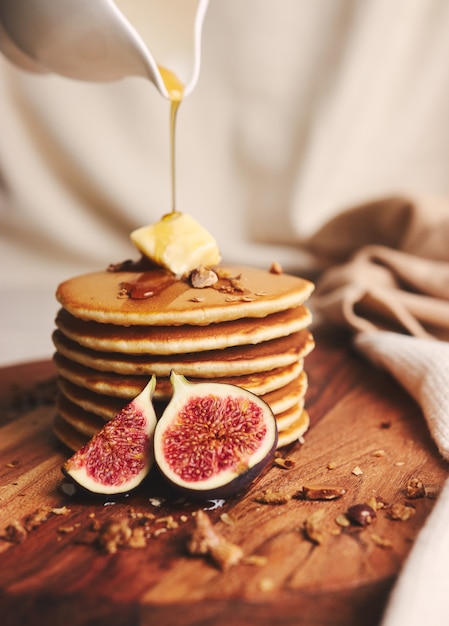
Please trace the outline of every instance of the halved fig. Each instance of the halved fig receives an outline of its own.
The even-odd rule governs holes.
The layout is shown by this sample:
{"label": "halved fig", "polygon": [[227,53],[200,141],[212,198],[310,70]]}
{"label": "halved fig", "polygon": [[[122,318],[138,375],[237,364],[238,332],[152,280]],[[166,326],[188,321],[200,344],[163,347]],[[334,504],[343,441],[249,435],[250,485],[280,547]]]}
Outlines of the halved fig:
{"label": "halved fig", "polygon": [[156,417],[152,402],[156,381],[154,375],[140,394],[129,403],[79,450],[63,464],[62,472],[86,490],[98,494],[116,494],[125,493],[137,487],[149,473],[154,461],[153,437],[156,424]]}
{"label": "halved fig", "polygon": [[257,396],[239,387],[222,383],[191,383],[183,376],[172,371],[170,379],[173,389],[172,398],[156,426],[154,437],[155,461],[162,474],[175,489],[192,498],[200,499],[225,498],[246,488],[257,477],[273,458],[277,442],[277,427],[275,418],[269,406]]}

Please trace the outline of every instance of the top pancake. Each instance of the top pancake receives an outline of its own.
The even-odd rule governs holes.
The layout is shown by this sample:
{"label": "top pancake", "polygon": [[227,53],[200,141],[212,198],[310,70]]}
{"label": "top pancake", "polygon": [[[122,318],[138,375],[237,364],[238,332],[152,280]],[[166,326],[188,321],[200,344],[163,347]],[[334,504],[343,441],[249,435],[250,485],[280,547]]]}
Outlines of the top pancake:
{"label": "top pancake", "polygon": [[[315,289],[313,283],[305,279],[286,274],[276,274],[260,269],[235,266],[221,266],[215,270],[219,273],[219,281],[213,287],[193,288],[187,280],[177,280],[167,270],[157,269],[143,272],[107,271],[90,273],[70,278],[58,286],[56,296],[63,308],[77,318],[103,323],[128,326],[137,325],[165,326],[186,324],[198,326],[250,317],[259,318],[303,304]],[[125,294],[135,287],[150,295],[140,298],[133,298]]]}

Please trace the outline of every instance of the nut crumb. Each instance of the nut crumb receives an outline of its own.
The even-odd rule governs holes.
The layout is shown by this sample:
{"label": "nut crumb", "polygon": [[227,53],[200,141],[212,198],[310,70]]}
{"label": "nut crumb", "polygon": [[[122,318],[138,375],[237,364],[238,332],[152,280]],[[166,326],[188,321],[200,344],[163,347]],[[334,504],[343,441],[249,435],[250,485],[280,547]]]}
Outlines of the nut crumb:
{"label": "nut crumb", "polygon": [[307,539],[313,543],[318,545],[322,544],[325,538],[324,532],[320,525],[320,523],[323,517],[324,511],[320,509],[308,516],[304,523],[304,534]]}
{"label": "nut crumb", "polygon": [[26,539],[28,535],[28,531],[27,530],[20,521],[16,520],[5,528],[5,533],[1,538],[9,542],[14,543],[23,543]]}
{"label": "nut crumb", "polygon": [[193,297],[189,300],[192,302],[197,303],[201,303],[205,301],[205,298],[201,297]]}
{"label": "nut crumb", "polygon": [[295,461],[288,457],[282,458],[284,457],[276,457],[274,460],[274,464],[284,469],[292,469],[295,465]]}
{"label": "nut crumb", "polygon": [[423,482],[418,478],[411,478],[406,485],[406,497],[409,499],[416,499],[420,498],[425,497],[426,491]]}
{"label": "nut crumb", "polygon": [[392,543],[389,539],[385,538],[382,537],[376,534],[370,534],[371,538],[374,543],[378,546],[384,549],[388,549],[392,548],[393,544]]}
{"label": "nut crumb", "polygon": [[291,495],[283,492],[275,492],[270,489],[266,489],[268,490],[263,491],[260,496],[256,497],[255,500],[263,504],[268,504],[279,505],[287,503],[291,499]]}
{"label": "nut crumb", "polygon": [[338,465],[334,462],[329,462],[327,465],[327,469],[332,470],[336,468],[337,466]]}
{"label": "nut crumb", "polygon": [[346,492],[345,488],[338,486],[315,484],[311,484],[305,485],[299,490],[295,497],[299,498],[303,498],[307,500],[333,500],[342,497]]}
{"label": "nut crumb", "polygon": [[415,508],[406,504],[396,503],[390,507],[387,514],[389,518],[394,521],[406,521],[412,517],[415,513]]}
{"label": "nut crumb", "polygon": [[352,473],[354,475],[359,476],[363,474],[363,470],[358,466],[357,466],[353,468]]}
{"label": "nut crumb", "polygon": [[336,524],[339,526],[343,528],[345,528],[350,526],[350,522],[348,518],[345,514],[339,514],[335,519]]}
{"label": "nut crumb", "polygon": [[230,526],[234,526],[236,522],[232,516],[225,512],[220,515],[220,520],[224,523]]}
{"label": "nut crumb", "polygon": [[245,556],[242,560],[243,565],[244,564],[256,566],[261,567],[267,564],[268,560],[267,557],[258,555],[251,555],[246,557]]}
{"label": "nut crumb", "polygon": [[187,550],[189,554],[209,556],[212,560],[220,569],[224,571],[240,562],[243,557],[243,552],[240,547],[228,541],[215,530],[207,514],[203,510],[198,510],[195,516],[195,528],[190,538],[187,543]]}
{"label": "nut crumb", "polygon": [[386,454],[385,450],[381,449],[373,451],[372,456],[377,457],[384,457]]}
{"label": "nut crumb", "polygon": [[269,271],[270,273],[279,275],[283,273],[283,269],[280,263],[276,261],[274,261],[271,265]]}

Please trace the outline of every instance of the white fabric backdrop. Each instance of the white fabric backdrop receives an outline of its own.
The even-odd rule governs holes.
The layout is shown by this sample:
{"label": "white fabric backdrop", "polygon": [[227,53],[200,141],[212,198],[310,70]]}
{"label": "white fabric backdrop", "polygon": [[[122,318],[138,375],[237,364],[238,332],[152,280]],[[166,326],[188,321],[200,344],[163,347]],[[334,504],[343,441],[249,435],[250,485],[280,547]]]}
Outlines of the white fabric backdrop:
{"label": "white fabric backdrop", "polygon": [[[204,27],[200,82],[179,110],[177,151],[178,209],[191,213],[215,234],[225,259],[265,266],[276,258],[289,270],[308,274],[314,263],[301,249],[301,240],[346,206],[393,193],[446,195],[449,190],[449,71],[449,3],[443,0],[250,0],[211,0]],[[5,363],[51,355],[50,335],[56,306],[52,297],[57,281],[79,272],[100,268],[134,254],[127,235],[134,227],[154,221],[170,208],[168,104],[147,80],[135,78],[112,84],[85,84],[60,77],[28,75],[0,58],[0,229],[2,304],[0,315],[0,362]]]}

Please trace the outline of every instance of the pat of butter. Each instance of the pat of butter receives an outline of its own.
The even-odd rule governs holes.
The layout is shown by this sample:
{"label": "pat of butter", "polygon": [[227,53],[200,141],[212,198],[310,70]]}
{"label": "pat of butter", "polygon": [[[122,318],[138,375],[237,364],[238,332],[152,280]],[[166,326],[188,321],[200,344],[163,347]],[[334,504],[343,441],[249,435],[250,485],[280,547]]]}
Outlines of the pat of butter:
{"label": "pat of butter", "polygon": [[162,217],[160,221],[154,224],[142,227],[132,232],[130,236],[132,242],[142,254],[157,264],[166,268],[178,277],[184,276],[201,266],[209,267],[218,264],[222,259],[216,241],[203,227],[187,214],[175,211]]}

